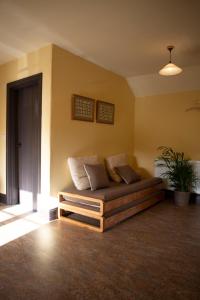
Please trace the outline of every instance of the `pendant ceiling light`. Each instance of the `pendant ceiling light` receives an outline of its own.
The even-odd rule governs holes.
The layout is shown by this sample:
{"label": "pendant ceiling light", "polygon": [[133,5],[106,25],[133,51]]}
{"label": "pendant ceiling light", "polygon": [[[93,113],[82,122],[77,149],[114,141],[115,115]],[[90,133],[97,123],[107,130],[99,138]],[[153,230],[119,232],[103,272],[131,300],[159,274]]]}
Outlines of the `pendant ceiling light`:
{"label": "pendant ceiling light", "polygon": [[159,72],[160,75],[166,76],[170,76],[180,74],[182,71],[183,70],[171,62],[171,53],[174,48],[174,46],[168,46],[167,48],[170,53],[170,59],[169,63],[162,68]]}

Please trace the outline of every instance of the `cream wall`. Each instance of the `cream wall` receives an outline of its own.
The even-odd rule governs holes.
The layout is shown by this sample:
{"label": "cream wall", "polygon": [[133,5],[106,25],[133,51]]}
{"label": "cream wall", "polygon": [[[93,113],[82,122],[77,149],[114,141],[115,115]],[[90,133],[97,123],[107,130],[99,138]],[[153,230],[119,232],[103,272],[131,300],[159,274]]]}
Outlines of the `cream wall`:
{"label": "cream wall", "polygon": [[[139,167],[145,176],[154,175],[153,163],[158,154],[157,147],[163,145],[170,146],[185,153],[195,160],[200,160],[200,145],[198,141],[200,129],[200,112],[193,110],[186,112],[186,109],[194,105],[195,101],[200,99],[200,89],[148,96],[148,95],[134,97],[125,79],[117,75],[66,51],[56,46],[50,45],[26,55],[22,58],[0,66],[0,175],[0,193],[6,193],[6,87],[7,83],[35,74],[43,72],[42,117],[42,185],[42,193],[56,195],[58,191],[63,189],[71,183],[69,172],[66,161],[68,156],[73,156],[97,154],[102,158],[108,155],[123,152],[127,152],[130,156],[135,155]],[[115,104],[115,125],[109,125],[71,120],[71,97],[73,93],[107,101]],[[186,79],[177,76],[178,80]],[[149,90],[145,90],[147,95]]]}
{"label": "cream wall", "polygon": [[43,193],[48,193],[50,189],[50,123],[51,101],[51,74],[52,52],[52,45],[49,45],[34,52],[27,54],[21,58],[10,62],[0,66],[0,136],[0,193],[6,193],[6,89],[7,83],[11,82],[39,73],[43,72],[43,79],[42,104],[42,131],[41,168],[42,178],[41,187]]}
{"label": "cream wall", "polygon": [[153,175],[154,171],[153,164],[154,160],[158,155],[157,147],[164,145],[166,146],[170,146],[179,151],[183,151],[194,160],[200,160],[200,145],[199,141],[200,125],[200,111],[196,110],[186,111],[187,108],[194,106],[195,101],[200,99],[200,90],[181,92],[159,95],[140,97],[136,97],[135,104],[135,130],[134,134],[135,138],[135,155],[137,159],[138,166],[143,169],[144,175]]}
{"label": "cream wall", "polygon": [[[71,180],[67,166],[67,157],[74,156],[97,154],[101,157],[108,155],[122,152],[126,152],[133,155],[134,113],[134,97],[125,79],[113,73],[55,46],[54,45],[53,50],[52,77],[52,108],[51,131],[51,194],[55,195],[58,191],[63,189],[71,183]],[[102,124],[71,120],[71,98],[73,93],[114,103],[116,108],[115,115],[115,125],[110,125]]]}

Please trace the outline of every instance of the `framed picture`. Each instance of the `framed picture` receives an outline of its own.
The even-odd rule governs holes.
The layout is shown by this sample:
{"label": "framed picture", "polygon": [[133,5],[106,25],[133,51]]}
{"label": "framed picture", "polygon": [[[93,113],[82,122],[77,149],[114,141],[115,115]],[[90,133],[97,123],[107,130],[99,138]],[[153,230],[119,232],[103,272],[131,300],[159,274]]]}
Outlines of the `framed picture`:
{"label": "framed picture", "polygon": [[73,120],[77,120],[93,122],[94,120],[95,104],[95,100],[90,98],[78,95],[73,94],[72,97],[72,118]]}
{"label": "framed picture", "polygon": [[96,122],[101,123],[110,124],[114,124],[114,112],[115,108],[114,104],[102,101],[97,101],[96,114]]}

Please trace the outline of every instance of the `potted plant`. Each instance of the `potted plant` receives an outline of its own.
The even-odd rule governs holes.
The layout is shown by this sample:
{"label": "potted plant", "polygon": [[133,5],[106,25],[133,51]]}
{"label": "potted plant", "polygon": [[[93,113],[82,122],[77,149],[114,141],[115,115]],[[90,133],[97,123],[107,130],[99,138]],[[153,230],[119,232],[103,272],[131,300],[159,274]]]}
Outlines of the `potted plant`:
{"label": "potted plant", "polygon": [[188,158],[186,158],[184,152],[175,152],[172,148],[163,146],[157,149],[161,151],[161,155],[158,158],[160,162],[157,164],[160,166],[165,167],[166,171],[164,171],[162,175],[168,179],[169,184],[175,191],[174,196],[175,204],[179,206],[184,206],[188,204],[190,198],[190,194],[197,183],[198,179],[193,169],[193,167]]}

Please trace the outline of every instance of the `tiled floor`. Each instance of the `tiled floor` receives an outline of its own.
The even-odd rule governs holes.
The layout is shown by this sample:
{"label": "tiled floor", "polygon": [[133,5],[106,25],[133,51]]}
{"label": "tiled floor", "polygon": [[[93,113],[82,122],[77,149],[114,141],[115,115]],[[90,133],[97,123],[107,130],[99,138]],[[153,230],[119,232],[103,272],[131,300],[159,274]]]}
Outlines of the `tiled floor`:
{"label": "tiled floor", "polygon": [[[52,299],[85,299],[90,300],[101,299],[105,300],[114,299],[140,300],[145,299],[174,300],[179,299],[196,300],[200,299],[200,205],[191,205],[186,208],[176,208],[171,202],[165,201],[137,215],[102,234],[94,232],[58,221],[51,222],[0,247],[0,299],[4,300],[11,299],[29,300]],[[6,224],[10,224],[11,220],[7,220]],[[0,230],[5,224],[1,223]]]}

